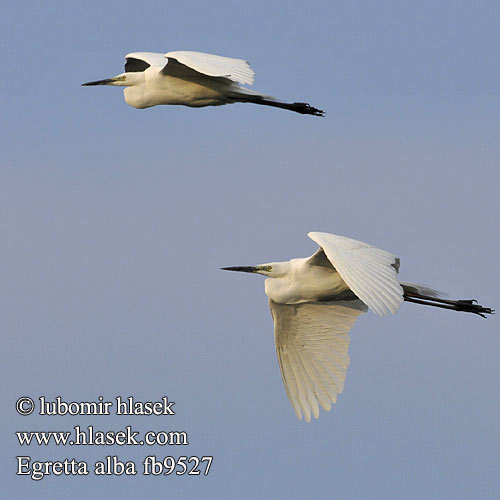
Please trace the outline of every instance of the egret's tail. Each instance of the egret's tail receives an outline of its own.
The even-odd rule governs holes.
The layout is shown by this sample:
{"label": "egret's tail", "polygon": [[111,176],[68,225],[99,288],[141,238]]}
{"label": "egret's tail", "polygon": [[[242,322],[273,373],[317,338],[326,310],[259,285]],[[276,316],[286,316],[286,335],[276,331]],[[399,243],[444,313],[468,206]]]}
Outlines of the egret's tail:
{"label": "egret's tail", "polygon": [[403,288],[405,295],[410,294],[423,295],[435,298],[441,298],[447,295],[443,292],[439,291],[422,284],[416,284],[404,282],[400,283]]}
{"label": "egret's tail", "polygon": [[307,114],[317,116],[324,116],[325,112],[324,111],[314,107],[307,103],[300,102],[288,103],[282,102],[274,98],[246,88],[238,87],[227,94],[229,98],[235,102],[243,102],[275,107],[292,111],[302,114]]}
{"label": "egret's tail", "polygon": [[400,283],[404,291],[403,297],[405,301],[425,305],[433,306],[451,310],[474,313],[486,318],[486,314],[493,314],[495,310],[481,306],[475,299],[463,300],[450,300],[441,298],[442,293],[425,286],[408,283]]}

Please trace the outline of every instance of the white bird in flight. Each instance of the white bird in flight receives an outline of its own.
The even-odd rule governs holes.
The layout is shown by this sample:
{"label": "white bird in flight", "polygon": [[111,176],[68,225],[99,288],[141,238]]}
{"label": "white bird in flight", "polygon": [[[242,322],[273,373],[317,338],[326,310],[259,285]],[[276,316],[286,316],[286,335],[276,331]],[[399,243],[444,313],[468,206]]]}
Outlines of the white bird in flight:
{"label": "white bird in flight", "polygon": [[400,262],[394,255],[368,244],[349,238],[321,232],[312,232],[307,235],[321,247],[311,257],[293,259],[287,262],[275,262],[249,267],[227,267],[221,269],[261,274],[270,278],[265,280],[265,288],[274,323],[275,342],[278,360],[286,392],[298,418],[310,422],[311,414],[317,419],[319,415],[319,404],[327,412],[342,391],[350,359],[348,354],[349,334],[357,317],[369,309],[379,315],[396,312],[403,301],[473,313],[483,316],[493,313],[492,309],[480,306],[475,300],[447,300],[440,298],[438,292],[425,286],[400,282],[397,278]]}
{"label": "white bird in flight", "polygon": [[251,85],[254,79],[254,72],[247,61],[199,52],[185,51],[177,51],[165,53],[138,52],[126,54],[125,72],[112,78],[84,83],[83,86],[104,85],[125,86],[124,93],[125,101],[133,107],[142,109],[157,105],[183,105],[193,107],[215,106],[239,102],[246,102],[281,108],[308,115],[324,116],[324,112],[303,102],[286,103],[258,92],[240,86],[239,83]]}

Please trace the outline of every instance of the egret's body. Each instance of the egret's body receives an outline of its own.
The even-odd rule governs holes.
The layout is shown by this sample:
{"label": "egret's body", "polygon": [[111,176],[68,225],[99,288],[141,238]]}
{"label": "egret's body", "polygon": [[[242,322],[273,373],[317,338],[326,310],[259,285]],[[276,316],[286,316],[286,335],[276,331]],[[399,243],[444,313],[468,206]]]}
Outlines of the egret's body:
{"label": "egret's body", "polygon": [[[271,278],[265,280],[265,292],[268,297],[276,303],[287,304],[295,304],[307,302],[324,301],[333,299],[342,294],[344,295],[351,290],[337,272],[332,272],[332,269],[324,266],[313,266],[308,264],[308,258],[298,258],[284,263],[280,263],[283,267],[283,275]],[[277,268],[277,263],[274,263],[273,269]]]}
{"label": "egret's body", "polygon": [[115,77],[83,84],[84,86],[99,85],[125,86],[124,95],[126,102],[133,107],[141,109],[159,105],[182,105],[194,107],[216,106],[238,102],[248,102],[287,109],[303,114],[323,116],[324,112],[305,103],[285,103],[255,91],[240,86],[239,84],[253,84],[254,72],[245,60],[230,58],[197,52],[177,51],[164,54],[147,52],[127,53],[124,73]]}
{"label": "egret's body", "polygon": [[230,267],[222,269],[262,274],[268,277],[265,281],[265,288],[274,322],[276,348],[283,380],[288,396],[299,419],[304,415],[307,421],[319,415],[319,405],[328,411],[343,388],[349,360],[349,332],[358,316],[369,309],[380,315],[395,313],[404,300],[432,306],[484,315],[494,312],[469,300],[454,301],[442,299],[436,291],[424,286],[400,282],[397,277],[399,270],[399,259],[388,252],[356,240],[326,233],[312,232],[308,236],[321,246],[312,257],[248,267]]}

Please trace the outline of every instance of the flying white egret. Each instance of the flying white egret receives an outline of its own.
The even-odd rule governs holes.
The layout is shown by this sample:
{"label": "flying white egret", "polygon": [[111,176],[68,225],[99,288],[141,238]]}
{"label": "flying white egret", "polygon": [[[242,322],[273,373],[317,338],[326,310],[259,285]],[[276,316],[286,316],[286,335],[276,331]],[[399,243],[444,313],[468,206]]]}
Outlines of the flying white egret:
{"label": "flying white egret", "polygon": [[246,60],[188,51],[176,51],[165,53],[138,52],[126,54],[125,72],[112,78],[84,83],[83,86],[102,85],[125,86],[124,95],[127,104],[140,109],[158,105],[183,105],[193,107],[215,106],[239,102],[247,102],[286,109],[299,113],[320,116],[325,116],[323,111],[301,102],[285,103],[274,98],[246,88],[240,87],[239,83],[251,85],[254,79],[254,72]]}
{"label": "flying white egret", "polygon": [[274,323],[275,344],[282,377],[288,397],[300,421],[303,416],[308,423],[312,415],[318,419],[320,404],[327,412],[342,391],[350,359],[348,354],[349,334],[357,317],[369,309],[379,315],[396,312],[403,301],[473,313],[483,316],[493,313],[491,309],[480,306],[475,300],[448,300],[440,298],[438,292],[425,286],[400,282],[397,278],[400,262],[394,255],[368,244],[349,238],[321,232],[312,232],[307,235],[321,247],[311,257],[293,259],[287,262],[275,262],[249,267],[227,267],[221,269],[261,274],[270,278],[265,280],[265,292],[269,298],[269,303]]}

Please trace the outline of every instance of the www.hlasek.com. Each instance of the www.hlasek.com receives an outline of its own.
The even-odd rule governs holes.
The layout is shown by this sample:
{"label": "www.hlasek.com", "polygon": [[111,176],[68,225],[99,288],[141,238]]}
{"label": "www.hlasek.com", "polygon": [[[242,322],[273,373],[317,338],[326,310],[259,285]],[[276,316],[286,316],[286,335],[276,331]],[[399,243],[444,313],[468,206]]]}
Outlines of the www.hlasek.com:
{"label": "www.hlasek.com", "polygon": [[[213,456],[181,456],[177,457],[169,456],[158,458],[154,455],[146,456],[139,467],[134,461],[122,461],[115,455],[111,455],[90,464],[84,460],[66,458],[59,460],[32,460],[30,456],[16,456],[17,462],[16,474],[29,476],[34,480],[39,480],[48,475],[72,475],[85,476],[91,474],[102,476],[136,475],[139,469],[143,475],[208,475],[213,460]],[[189,446],[187,431],[134,431],[129,424],[119,431],[97,429],[92,425],[85,427],[76,424],[71,431],[19,431],[15,433],[20,446],[46,446],[50,445],[75,447],[82,446]],[[132,396],[125,398],[118,397],[113,401],[105,401],[100,395],[96,401],[74,402],[65,402],[59,396],[53,401],[47,401],[45,397],[38,398],[38,406],[32,398],[24,396],[16,401],[16,410],[21,415],[30,415],[38,408],[38,415],[110,415],[113,410],[115,415],[175,415],[173,408],[174,403],[165,396],[159,401],[137,402]]]}

